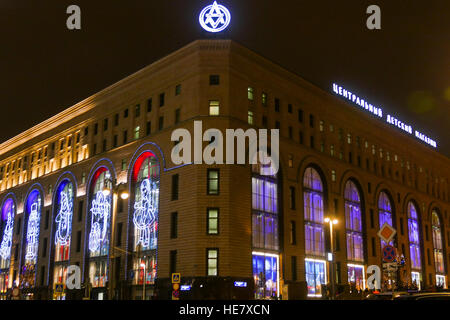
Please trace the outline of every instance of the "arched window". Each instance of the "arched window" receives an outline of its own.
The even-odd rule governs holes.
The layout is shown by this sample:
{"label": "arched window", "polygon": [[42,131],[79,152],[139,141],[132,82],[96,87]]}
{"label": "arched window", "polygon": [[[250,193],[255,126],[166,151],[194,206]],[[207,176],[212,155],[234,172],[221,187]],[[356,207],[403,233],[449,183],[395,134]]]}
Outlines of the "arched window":
{"label": "arched window", "polygon": [[25,245],[24,260],[24,265],[22,269],[22,284],[26,287],[34,287],[36,271],[36,267],[38,251],[39,241],[40,222],[42,206],[42,196],[38,189],[34,189],[29,195],[26,202],[25,213],[25,224],[24,241]]}
{"label": "arched window", "polygon": [[305,266],[308,291],[308,296],[315,297],[322,297],[321,285],[326,283],[326,261],[322,259],[325,255],[325,232],[323,223],[324,221],[324,191],[322,181],[318,172],[314,168],[310,167],[306,169],[303,179],[305,235],[305,252],[308,257],[305,260]]}
{"label": "arched window", "polygon": [[95,173],[92,179],[89,196],[90,202],[89,211],[87,215],[88,231],[87,229],[88,239],[88,252],[89,280],[93,287],[105,287],[108,275],[108,261],[110,241],[111,211],[111,201],[112,183],[109,171],[104,167],[100,167]]}
{"label": "arched window", "polygon": [[253,266],[253,276],[255,283],[255,299],[261,299],[278,297],[279,293],[279,258],[278,215],[279,211],[278,198],[278,178],[275,169],[270,165],[256,164],[252,166],[252,226]]}
{"label": "arched window", "polygon": [[133,251],[138,252],[139,256],[134,258],[133,263],[133,268],[136,273],[133,284],[142,285],[145,278],[145,285],[151,285],[155,283],[157,266],[156,256],[159,209],[160,169],[159,162],[153,153],[146,151],[136,161],[132,173],[132,189],[133,203],[132,210],[133,214],[131,218],[133,222]]}
{"label": "arched window", "polygon": [[56,204],[55,209],[56,209],[54,225],[55,227],[55,236],[54,269],[53,280],[54,284],[66,283],[67,273],[67,269],[69,262],[72,227],[74,195],[74,189],[72,184],[69,179],[64,179],[59,185],[56,192]]}
{"label": "arched window", "polygon": [[436,277],[436,285],[444,288],[446,287],[444,261],[443,244],[440,219],[438,214],[436,210],[433,210],[432,215],[432,230],[433,242],[434,254]]}
{"label": "arched window", "polygon": [[[389,226],[393,227],[393,216],[391,202],[388,196],[385,192],[381,192],[379,197],[378,204],[379,219],[379,223],[380,229],[386,222]],[[383,240],[381,240],[381,248],[382,248],[388,244]],[[394,245],[394,241],[392,239],[390,243],[389,241],[389,245]]]}
{"label": "arched window", "polygon": [[408,213],[408,230],[410,253],[411,266],[412,270],[411,275],[411,280],[412,284],[417,286],[420,291],[421,287],[421,255],[420,244],[419,227],[418,216],[417,211],[415,205],[411,202],[409,202],[407,211]]}
{"label": "arched window", "polygon": [[15,280],[9,278],[10,274],[11,253],[12,245],[14,224],[14,220],[16,212],[14,200],[11,198],[7,198],[9,199],[5,200],[1,211],[0,228],[2,236],[0,246],[0,292],[5,293],[7,292],[10,280]]}
{"label": "arched window", "polygon": [[359,192],[354,182],[350,180],[346,185],[344,195],[345,216],[346,224],[347,261],[355,262],[358,264],[350,263],[347,265],[348,273],[348,280],[350,285],[354,286],[357,290],[365,288],[365,282],[364,267],[362,264],[364,260],[363,233],[362,214],[361,200]]}

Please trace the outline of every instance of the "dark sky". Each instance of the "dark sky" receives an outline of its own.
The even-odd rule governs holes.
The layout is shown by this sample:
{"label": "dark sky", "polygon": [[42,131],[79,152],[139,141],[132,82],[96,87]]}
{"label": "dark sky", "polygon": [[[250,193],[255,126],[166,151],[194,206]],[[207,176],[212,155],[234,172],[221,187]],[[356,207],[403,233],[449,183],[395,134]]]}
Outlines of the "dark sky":
{"label": "dark sky", "polygon": [[[450,9],[450,0],[372,0],[368,1],[360,0],[219,0],[220,4],[226,5],[232,14],[232,21],[227,36],[296,73],[327,91],[331,90],[331,82],[337,82],[409,123],[438,142],[438,151],[450,157]],[[148,65],[194,40],[205,37],[198,23],[198,16],[202,8],[214,0],[89,0],[85,1],[73,0],[0,0],[0,93],[2,113],[0,117],[0,141],[4,141]],[[66,7],[71,4],[80,5],[82,12],[82,31],[69,31],[66,27]],[[382,12],[382,31],[369,31],[366,27],[366,8],[372,4],[380,5]]]}

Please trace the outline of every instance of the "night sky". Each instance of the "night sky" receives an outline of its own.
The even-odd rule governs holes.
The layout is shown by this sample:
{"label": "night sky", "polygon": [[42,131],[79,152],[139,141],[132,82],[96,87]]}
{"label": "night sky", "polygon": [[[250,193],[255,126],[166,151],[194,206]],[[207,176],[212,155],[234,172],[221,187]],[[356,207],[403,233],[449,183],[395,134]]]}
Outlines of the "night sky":
{"label": "night sky", "polygon": [[[450,9],[450,0],[369,1],[357,0],[309,0],[218,0],[231,11],[232,21],[228,31],[223,37],[232,39],[266,57],[329,92],[336,82],[390,112],[438,142],[438,151],[450,157]],[[133,73],[166,55],[195,40],[207,37],[198,24],[198,15],[204,6],[211,4],[214,0],[108,0],[67,1],[63,0],[0,0],[0,91],[2,114],[0,118],[0,141],[4,141]],[[382,12],[382,30],[372,32],[366,28],[366,8],[372,4],[380,5]],[[69,31],[66,27],[66,8],[72,4],[80,5],[82,13],[82,31]]]}

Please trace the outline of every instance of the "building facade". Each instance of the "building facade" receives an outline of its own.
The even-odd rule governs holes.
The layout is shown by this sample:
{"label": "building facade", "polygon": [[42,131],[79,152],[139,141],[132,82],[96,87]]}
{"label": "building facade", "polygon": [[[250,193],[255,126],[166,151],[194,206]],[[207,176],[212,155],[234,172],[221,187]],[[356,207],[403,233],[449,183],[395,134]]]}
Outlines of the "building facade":
{"label": "building facade", "polygon": [[[424,144],[323,90],[230,40],[198,40],[0,145],[0,200],[1,208],[0,286],[2,298],[10,297],[13,287],[20,287],[23,297],[38,299],[80,299],[88,294],[93,299],[172,299],[171,274],[181,273],[181,299],[319,298],[325,294],[323,285],[332,282],[358,290],[367,287],[367,266],[382,265],[382,242],[377,233],[386,222],[398,231],[391,243],[405,261],[394,277],[383,278],[383,286],[387,288],[395,283],[426,288],[433,286],[447,287],[450,258],[449,193],[450,160]],[[201,121],[203,129],[280,129],[280,171],[263,165],[173,164],[171,154],[178,142],[171,141],[172,132],[179,128],[188,129],[194,137],[194,121]],[[82,288],[71,290],[65,287],[70,265],[80,267]],[[336,221],[332,239],[326,217]],[[332,264],[327,260],[333,238],[334,258]],[[205,136],[202,142],[205,149],[212,141]]]}

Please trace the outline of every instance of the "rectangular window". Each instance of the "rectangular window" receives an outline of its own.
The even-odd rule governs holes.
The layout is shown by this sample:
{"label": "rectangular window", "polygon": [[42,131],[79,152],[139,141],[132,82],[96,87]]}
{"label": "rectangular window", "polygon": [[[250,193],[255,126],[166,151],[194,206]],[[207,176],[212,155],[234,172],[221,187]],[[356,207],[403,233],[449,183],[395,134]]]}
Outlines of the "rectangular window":
{"label": "rectangular window", "polygon": [[140,106],[139,104],[135,106],[135,118],[141,117],[140,116]]}
{"label": "rectangular window", "polygon": [[106,131],[108,130],[108,119],[104,119],[104,121],[103,130]]}
{"label": "rectangular window", "polygon": [[160,116],[162,117],[159,117],[159,124],[158,129],[159,127],[159,131],[163,130],[164,124],[164,117]]}
{"label": "rectangular window", "polygon": [[177,212],[173,212],[172,214],[171,212],[171,227],[170,238],[172,239],[176,239],[178,236],[178,214]]}
{"label": "rectangular window", "polygon": [[218,249],[207,249],[207,276],[218,276],[218,253]]}
{"label": "rectangular window", "polygon": [[208,208],[207,211],[207,234],[210,235],[218,235],[219,233],[219,209],[217,208]]}
{"label": "rectangular window", "polygon": [[400,218],[400,234],[403,235],[404,235],[403,220],[403,218]]}
{"label": "rectangular window", "polygon": [[42,252],[42,257],[46,257],[47,247],[47,243],[48,239],[46,238],[43,239]]}
{"label": "rectangular window", "polygon": [[298,121],[301,123],[303,123],[303,110],[299,109],[298,112]]}
{"label": "rectangular window", "polygon": [[49,226],[49,215],[50,211],[48,210],[46,210],[45,219],[45,225],[44,229],[47,230]]}
{"label": "rectangular window", "polygon": [[152,98],[151,98],[147,100],[147,112],[151,112],[152,110]]}
{"label": "rectangular window", "polygon": [[177,267],[177,251],[175,250],[171,250],[173,251],[170,251],[169,269],[170,275],[174,273],[176,273]]}
{"label": "rectangular window", "polygon": [[252,87],[248,87],[248,100],[253,101],[254,99],[254,92]]}
{"label": "rectangular window", "polygon": [[372,245],[372,256],[375,257],[376,257],[376,247],[375,238],[372,237],[371,239]]}
{"label": "rectangular window", "polygon": [[165,105],[165,94],[163,93],[162,92],[159,96],[159,106],[162,107]]}
{"label": "rectangular window", "polygon": [[263,116],[262,119],[262,126],[265,128],[269,127],[268,126],[268,121],[266,116]]}
{"label": "rectangular window", "polygon": [[314,116],[312,115],[310,115],[309,122],[311,128],[314,128]]}
{"label": "rectangular window", "polygon": [[314,149],[315,147],[315,143],[314,136],[311,136],[310,139],[310,147]]}
{"label": "rectangular window", "polygon": [[297,258],[296,256],[292,256],[291,259],[291,265],[292,275],[292,279],[293,281],[297,281]]}
{"label": "rectangular window", "polygon": [[178,196],[179,180],[179,176],[180,175],[176,174],[172,176],[172,195],[171,197],[172,201],[177,200],[178,200]]}
{"label": "rectangular window", "polygon": [[140,136],[140,126],[137,126],[134,131],[134,136],[135,140],[138,140]]}
{"label": "rectangular window", "polygon": [[276,112],[280,112],[280,99],[276,98],[275,99],[275,110]]}
{"label": "rectangular window", "polygon": [[[94,135],[97,135],[98,131],[98,123],[95,123],[94,126]],[[63,140],[62,142],[62,146],[63,146]],[[63,147],[60,148],[62,149]]]}
{"label": "rectangular window", "polygon": [[253,113],[252,111],[248,111],[248,124],[253,125]]}
{"label": "rectangular window", "polygon": [[212,116],[219,116],[220,114],[220,102],[218,101],[209,101],[209,115]]}
{"label": "rectangular window", "polygon": [[116,148],[118,147],[118,135],[114,135],[113,140],[113,147]]}
{"label": "rectangular window", "polygon": [[374,227],[374,210],[372,209],[370,209],[370,225],[373,230]]}
{"label": "rectangular window", "polygon": [[125,109],[124,112],[124,118],[128,118],[128,113],[129,115],[128,109]]}
{"label": "rectangular window", "polygon": [[207,194],[210,195],[218,195],[219,193],[219,185],[220,173],[219,169],[208,169],[207,174]]}
{"label": "rectangular window", "polygon": [[117,233],[116,242],[116,246],[120,247],[122,244],[122,235],[123,227],[123,223],[118,223],[117,226]]}
{"label": "rectangular window", "polygon": [[123,144],[127,144],[128,137],[127,136],[127,131],[126,129],[123,133]]}
{"label": "rectangular window", "polygon": [[118,126],[119,124],[119,114],[115,114],[114,121],[114,126]]}
{"label": "rectangular window", "polygon": [[151,123],[149,120],[146,124],[146,134],[147,136],[151,134]]}
{"label": "rectangular window", "polygon": [[81,250],[81,231],[77,231],[76,246],[76,252],[80,252]]}
{"label": "rectangular window", "polygon": [[299,143],[303,145],[304,143],[304,138],[303,133],[301,130],[299,133]]}
{"label": "rectangular window", "polygon": [[82,220],[83,214],[83,210],[84,202],[82,199],[80,202],[79,200],[78,215],[78,222],[81,222]]}
{"label": "rectangular window", "polygon": [[102,144],[103,150],[103,152],[106,152],[107,150],[107,141],[105,138],[103,141],[103,146]]}
{"label": "rectangular window", "polygon": [[290,243],[291,245],[295,245],[297,244],[296,239],[296,223],[295,221],[291,221],[290,224]]}
{"label": "rectangular window", "polygon": [[267,106],[267,95],[266,93],[262,93],[262,104],[263,106]]}
{"label": "rectangular window", "polygon": [[175,96],[177,96],[181,94],[181,84],[180,84],[176,86],[175,89]]}
{"label": "rectangular window", "polygon": [[291,210],[295,210],[296,208],[296,202],[295,200],[296,196],[295,187],[291,187],[289,188],[290,190],[290,208]]}
{"label": "rectangular window", "polygon": [[293,112],[293,108],[292,104],[288,104],[288,111],[291,115]]}
{"label": "rectangular window", "polygon": [[289,139],[293,139],[293,129],[290,125],[288,128],[288,133]]}
{"label": "rectangular window", "polygon": [[209,81],[210,85],[219,85],[220,83],[220,76],[218,75],[210,75],[210,77]]}
{"label": "rectangular window", "polygon": [[179,109],[178,108],[175,112],[175,124],[178,124],[180,121],[180,116],[181,110]]}

